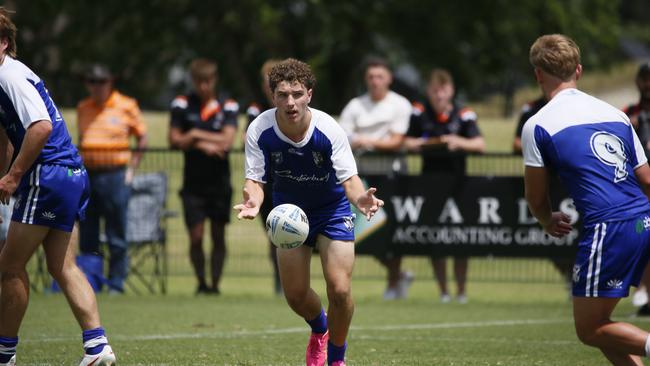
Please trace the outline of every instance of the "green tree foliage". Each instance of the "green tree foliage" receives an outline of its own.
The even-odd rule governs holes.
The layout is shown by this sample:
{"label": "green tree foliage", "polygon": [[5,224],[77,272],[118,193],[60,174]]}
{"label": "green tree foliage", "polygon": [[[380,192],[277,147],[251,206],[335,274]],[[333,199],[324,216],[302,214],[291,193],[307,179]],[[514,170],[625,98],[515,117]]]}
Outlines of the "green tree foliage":
{"label": "green tree foliage", "polygon": [[441,2],[423,2],[416,0],[391,1],[389,13],[393,15],[387,24],[389,34],[401,44],[408,44],[410,48],[410,58],[424,74],[434,66],[448,68],[455,76],[458,86],[476,98],[487,92],[499,91],[511,96],[516,87],[533,78],[528,59],[528,48],[539,35],[550,33],[564,33],[575,39],[581,46],[585,67],[605,66],[612,61],[617,49],[618,23],[617,2],[608,0],[549,0],[545,1],[529,0],[512,1],[502,0],[492,0]]}
{"label": "green tree foliage", "polygon": [[542,33],[560,32],[572,36],[582,47],[584,64],[589,68],[606,66],[617,57],[620,5],[617,0],[521,0],[516,2],[504,0],[441,1],[401,0],[232,0],[212,1],[172,0],[117,2],[112,1],[100,2],[77,0],[31,0],[10,2],[5,5],[16,9],[15,20],[19,28],[19,57],[35,68],[45,78],[60,104],[73,105],[85,94],[79,76],[85,65],[94,61],[105,62],[120,74],[120,89],[139,99],[144,106],[163,108],[180,87],[171,84],[170,72],[184,69],[192,58],[200,56],[217,60],[220,68],[220,84],[243,103],[261,98],[259,68],[266,58],[296,57],[309,62],[317,73],[318,81],[314,103],[319,107],[337,114],[348,99],[359,92],[361,83],[360,66],[364,57],[370,54],[386,56],[394,64],[412,63],[423,75],[433,66],[446,67],[455,75],[459,88],[472,97],[479,97],[489,92],[513,93],[516,87],[532,79],[527,57],[529,45]]}

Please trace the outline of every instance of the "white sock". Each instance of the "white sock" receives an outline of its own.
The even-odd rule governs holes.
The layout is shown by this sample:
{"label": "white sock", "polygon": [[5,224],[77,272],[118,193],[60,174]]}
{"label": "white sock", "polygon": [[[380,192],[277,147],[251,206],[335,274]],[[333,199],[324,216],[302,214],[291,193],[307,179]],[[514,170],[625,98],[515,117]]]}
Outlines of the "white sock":
{"label": "white sock", "polygon": [[650,335],[646,338],[645,347],[645,351],[646,357],[650,357]]}

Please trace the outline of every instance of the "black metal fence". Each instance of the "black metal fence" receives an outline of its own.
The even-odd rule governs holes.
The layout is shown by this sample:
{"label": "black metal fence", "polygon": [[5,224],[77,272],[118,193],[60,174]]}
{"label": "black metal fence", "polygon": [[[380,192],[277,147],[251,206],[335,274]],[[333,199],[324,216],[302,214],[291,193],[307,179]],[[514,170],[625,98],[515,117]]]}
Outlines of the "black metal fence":
{"label": "black metal fence", "polygon": [[[166,216],[166,241],[167,267],[169,276],[192,276],[192,270],[190,266],[188,236],[183,221],[182,208],[178,192],[181,188],[183,171],[183,155],[181,151],[165,149],[145,150],[137,175],[152,172],[164,172],[168,178],[167,209],[178,214]],[[269,245],[264,233],[261,221],[238,221],[233,210],[231,222],[227,227],[226,240],[228,251],[224,276],[234,275],[271,276],[272,270],[269,254]],[[488,257],[476,257],[471,260],[469,275],[471,280],[528,282],[535,281],[541,282],[561,281],[561,277],[548,259],[525,258],[521,259]],[[520,176],[524,173],[521,156],[508,154],[487,154],[466,156],[466,174],[473,176]],[[401,173],[415,175],[421,174],[422,162],[419,155],[375,155],[371,157],[378,162],[378,169],[392,175],[395,170],[395,160],[399,159],[405,166],[401,167]],[[234,194],[233,203],[240,202],[243,183],[244,158],[242,150],[230,152],[231,178]],[[369,256],[358,256],[355,272],[357,278],[377,278],[385,276],[385,272],[375,259]],[[403,267],[412,271],[421,279],[432,278],[432,272],[428,257],[404,257]],[[211,246],[209,233],[205,232],[204,247],[208,252]],[[313,261],[313,273],[320,273],[319,261]],[[380,196],[382,187],[378,187]]]}

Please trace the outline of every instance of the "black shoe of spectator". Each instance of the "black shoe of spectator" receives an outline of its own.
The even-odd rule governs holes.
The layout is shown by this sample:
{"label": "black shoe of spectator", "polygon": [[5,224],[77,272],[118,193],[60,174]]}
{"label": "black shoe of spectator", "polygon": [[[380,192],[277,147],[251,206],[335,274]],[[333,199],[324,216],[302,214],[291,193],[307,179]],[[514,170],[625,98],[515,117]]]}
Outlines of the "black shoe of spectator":
{"label": "black shoe of spectator", "polygon": [[650,316],[650,308],[647,304],[640,307],[637,312],[637,316]]}
{"label": "black shoe of spectator", "polygon": [[208,294],[210,293],[210,289],[207,285],[203,284],[201,284],[197,287],[196,294],[199,295]]}
{"label": "black shoe of spectator", "polygon": [[197,296],[198,295],[219,295],[220,293],[219,289],[214,287],[209,287],[204,284],[200,284],[202,285],[199,285],[196,291]]}

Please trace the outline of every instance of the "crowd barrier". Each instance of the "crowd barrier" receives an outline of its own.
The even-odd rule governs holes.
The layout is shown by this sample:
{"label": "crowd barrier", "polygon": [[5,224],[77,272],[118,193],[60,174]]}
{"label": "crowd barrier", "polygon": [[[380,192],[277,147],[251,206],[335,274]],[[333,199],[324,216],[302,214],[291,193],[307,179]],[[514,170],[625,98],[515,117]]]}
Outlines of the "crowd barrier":
{"label": "crowd barrier", "polygon": [[[523,167],[521,157],[510,154],[492,153],[462,157],[465,161],[464,174],[444,175],[422,173],[422,158],[417,154],[403,154],[397,155],[369,154],[359,159],[375,159],[375,170],[370,174],[361,174],[367,183],[378,187],[378,196],[386,201],[386,208],[370,222],[357,221],[357,263],[355,267],[355,279],[385,277],[385,271],[371,254],[388,251],[405,256],[403,267],[412,270],[420,279],[433,279],[428,255],[472,255],[469,277],[472,281],[553,282],[563,280],[547,257],[571,257],[577,233],[573,232],[568,240],[556,241],[545,237],[526,209],[523,200]],[[171,214],[165,217],[166,243],[166,276],[193,276],[190,264],[188,238],[182,217],[182,208],[178,193],[181,187],[183,170],[183,155],[181,151],[162,148],[150,148],[145,151],[137,174],[163,172],[167,177],[167,201],[165,210]],[[228,253],[224,275],[265,276],[271,281],[272,269],[268,254],[269,246],[260,221],[237,220],[234,210],[226,234]],[[233,204],[240,201],[244,166],[243,151],[235,150],[230,153],[231,180],[233,188]],[[571,211],[571,205],[561,193],[554,197],[556,203]],[[207,231],[204,240],[204,248],[209,252],[211,244]],[[318,261],[314,261],[313,273],[320,273]]]}

